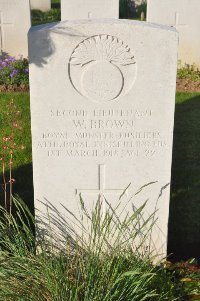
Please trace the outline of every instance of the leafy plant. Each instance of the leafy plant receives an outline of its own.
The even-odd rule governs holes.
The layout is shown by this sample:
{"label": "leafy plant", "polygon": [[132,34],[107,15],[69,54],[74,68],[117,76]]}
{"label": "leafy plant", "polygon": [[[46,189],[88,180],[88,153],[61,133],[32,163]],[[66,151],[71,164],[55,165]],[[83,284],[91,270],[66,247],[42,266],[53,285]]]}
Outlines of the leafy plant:
{"label": "leafy plant", "polygon": [[137,5],[136,10],[136,15],[139,19],[141,17],[142,13],[144,13],[144,17],[146,17],[147,9],[147,2],[148,1],[144,0],[140,3],[142,4]]}
{"label": "leafy plant", "polygon": [[174,274],[177,280],[179,280],[179,285],[182,291],[182,294],[186,299],[191,301],[196,300],[200,300],[200,267],[199,267],[197,262],[194,258],[185,262],[180,262],[173,264],[169,262],[167,262],[167,270]]}
{"label": "leafy plant", "polygon": [[52,8],[60,8],[60,0],[51,0],[51,4]]}
{"label": "leafy plant", "polygon": [[28,60],[23,58],[17,59],[13,57],[5,56],[1,56],[0,61],[0,85],[15,85],[13,84],[19,85],[23,84],[24,85],[28,85],[29,83],[29,77]]}
{"label": "leafy plant", "polygon": [[141,14],[144,13],[144,16],[146,16],[147,6],[147,1],[145,0],[141,0],[143,1],[139,4],[135,4],[135,1],[129,0],[120,0],[120,18],[125,19],[139,19],[141,18]]}
{"label": "leafy plant", "polygon": [[195,64],[191,65],[187,65],[178,69],[177,73],[177,77],[183,79],[188,79],[194,81],[200,81],[200,72],[196,66]]}
{"label": "leafy plant", "polygon": [[56,22],[60,21],[61,17],[61,12],[59,8],[54,8],[49,11],[45,12],[43,12],[39,10],[33,10],[31,11],[32,19],[32,25],[38,25],[47,23]]}
{"label": "leafy plant", "polygon": [[130,0],[120,0],[119,7],[119,17],[122,19],[126,19],[130,18],[134,16],[135,8],[134,2]]}
{"label": "leafy plant", "polygon": [[104,211],[100,197],[93,210],[88,212],[82,199],[80,199],[80,218],[76,217],[66,209],[64,218],[48,201],[44,205],[47,210],[47,214],[37,213],[36,236],[36,254],[34,246],[34,236],[31,230],[31,222],[34,220],[26,206],[21,201],[13,200],[15,207],[15,216],[8,214],[6,210],[1,207],[0,232],[0,278],[0,301],[59,301],[63,300],[74,301],[142,301],[175,300],[175,290],[173,284],[168,277],[168,285],[161,286],[159,280],[162,276],[151,263],[151,254],[143,253],[142,243],[136,251],[132,243],[137,240],[139,233],[137,222],[144,230],[151,226],[152,219],[137,221],[145,208],[145,204],[135,212],[120,222],[116,209],[109,207]]}

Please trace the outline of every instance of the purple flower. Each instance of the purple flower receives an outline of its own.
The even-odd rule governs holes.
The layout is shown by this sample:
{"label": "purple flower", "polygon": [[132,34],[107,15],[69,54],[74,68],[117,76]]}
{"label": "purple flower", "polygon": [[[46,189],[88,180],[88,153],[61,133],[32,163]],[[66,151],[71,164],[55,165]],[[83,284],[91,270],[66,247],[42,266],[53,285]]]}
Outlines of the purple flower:
{"label": "purple flower", "polygon": [[18,74],[18,70],[15,69],[14,68],[10,74],[10,77],[14,77]]}
{"label": "purple flower", "polygon": [[29,73],[29,69],[27,67],[24,71],[25,73]]}
{"label": "purple flower", "polygon": [[6,61],[2,61],[1,65],[3,66],[1,67],[7,67],[7,61],[5,60]]}
{"label": "purple flower", "polygon": [[6,60],[8,60],[8,62],[15,62],[16,61],[15,57],[10,57]]}
{"label": "purple flower", "polygon": [[0,66],[3,68],[13,65],[11,64],[13,63],[16,61],[15,57],[6,57],[8,58],[1,59],[0,62]]}

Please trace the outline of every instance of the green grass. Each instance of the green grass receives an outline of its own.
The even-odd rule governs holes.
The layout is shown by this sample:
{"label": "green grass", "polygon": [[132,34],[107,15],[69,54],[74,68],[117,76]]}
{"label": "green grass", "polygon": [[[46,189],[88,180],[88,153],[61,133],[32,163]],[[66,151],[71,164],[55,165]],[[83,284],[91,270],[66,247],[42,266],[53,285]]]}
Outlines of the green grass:
{"label": "green grass", "polygon": [[[6,115],[8,111],[7,105],[13,97],[17,108],[20,112],[20,114],[16,121],[19,123],[22,128],[21,130],[16,130],[16,133],[14,137],[15,142],[18,147],[13,155],[13,177],[16,181],[14,185],[14,192],[20,195],[29,206],[33,210],[33,191],[32,168],[32,152],[31,141],[30,118],[30,110],[29,93],[0,93],[0,152],[0,158],[3,154],[3,144],[4,146],[3,137],[11,134],[11,123]],[[2,200],[2,194],[3,192],[0,188],[0,204]],[[1,170],[0,172],[0,183],[2,183]],[[22,145],[25,147],[23,150],[19,147]],[[2,165],[0,161],[0,166]]]}
{"label": "green grass", "polygon": [[54,4],[60,4],[60,0],[51,0],[51,3]]}
{"label": "green grass", "polygon": [[199,251],[200,249],[200,94],[196,93],[178,93],[176,103],[175,125],[172,172],[171,204],[170,211],[169,236],[169,253],[178,250],[181,257],[187,257],[191,255],[194,257],[200,257]]}
{"label": "green grass", "polygon": [[[0,145],[2,148],[2,138],[10,133],[10,126],[11,128],[10,122],[6,115],[7,111],[8,113],[7,105],[11,99],[14,99],[17,107],[20,112],[19,118],[17,116],[17,120],[23,129],[17,130],[16,133],[15,140],[18,145],[25,145],[25,150],[18,149],[14,155],[14,163],[13,167],[16,168],[31,163],[32,159],[31,148],[31,142],[30,119],[30,110],[29,93],[0,93],[0,127],[1,131],[0,136],[1,140],[0,141]],[[0,151],[1,154],[1,148]]]}
{"label": "green grass", "polygon": [[[174,134],[173,162],[172,167],[172,177],[171,200],[170,210],[169,233],[169,253],[175,253],[177,258],[194,256],[199,258],[200,240],[200,93],[178,93],[176,99],[175,129]],[[23,143],[26,147],[23,151],[17,151],[14,157],[13,174],[16,181],[14,185],[14,192],[20,195],[32,208],[33,206],[32,170],[31,161],[31,142],[29,97],[28,93],[6,93],[0,95],[0,142],[2,138],[9,130],[9,124],[6,122],[5,107],[10,98],[15,98],[18,106],[22,113],[20,122],[21,122],[23,130],[19,132],[16,138],[18,143]]]}
{"label": "green grass", "polygon": [[[42,217],[43,224],[46,223],[45,244],[43,238],[44,232],[40,223],[37,228],[36,245],[41,252],[35,254],[35,238],[29,225],[34,221],[24,205],[13,200],[15,205],[15,215],[9,215],[4,209],[0,208],[0,251],[0,301],[7,301],[100,301],[177,301],[177,294],[182,295],[172,276],[161,266],[156,267],[152,266],[152,255],[147,252],[145,238],[141,239],[140,232],[147,228],[147,235],[151,233],[152,218],[144,221],[142,217],[145,210],[145,205],[119,222],[119,217],[124,207],[119,205],[115,208],[104,210],[102,203],[99,199],[91,212],[86,212],[82,200],[80,208],[80,218],[66,211],[63,217],[48,204],[48,215]],[[132,245],[139,240],[141,244],[136,251]],[[74,223],[80,225],[77,233],[74,227]],[[22,223],[22,216],[26,223]],[[84,228],[82,223],[84,219]]]}

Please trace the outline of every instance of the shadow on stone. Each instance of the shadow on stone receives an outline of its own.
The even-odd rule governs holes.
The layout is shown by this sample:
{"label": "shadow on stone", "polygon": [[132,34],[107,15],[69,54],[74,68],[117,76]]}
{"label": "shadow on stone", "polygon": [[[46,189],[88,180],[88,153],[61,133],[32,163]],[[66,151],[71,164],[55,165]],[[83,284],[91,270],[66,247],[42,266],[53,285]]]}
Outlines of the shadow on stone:
{"label": "shadow on stone", "polygon": [[58,36],[60,35],[64,37],[80,37],[84,39],[88,37],[79,29],[78,30],[67,25],[69,21],[62,21],[64,22],[49,23],[31,27],[31,28],[28,35],[29,41],[29,64],[38,66],[42,68],[46,65],[47,65],[50,58],[54,53],[55,51],[55,47],[56,47],[51,36],[51,35]]}

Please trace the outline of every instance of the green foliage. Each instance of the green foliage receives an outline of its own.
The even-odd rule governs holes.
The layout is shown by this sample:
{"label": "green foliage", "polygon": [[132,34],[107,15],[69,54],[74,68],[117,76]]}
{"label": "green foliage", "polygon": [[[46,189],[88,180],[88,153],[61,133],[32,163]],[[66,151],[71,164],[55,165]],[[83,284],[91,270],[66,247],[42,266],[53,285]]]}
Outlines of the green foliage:
{"label": "green foliage", "polygon": [[19,201],[13,198],[16,213],[15,216],[9,213],[4,207],[0,206],[0,256],[8,255],[8,256],[12,255],[19,256],[23,257],[31,253],[34,253],[35,249],[34,237],[33,233],[31,229],[34,223],[34,219],[30,212],[28,208],[21,200]]}
{"label": "green foliage", "polygon": [[60,0],[51,0],[51,7],[54,8],[60,8]]}
{"label": "green foliage", "polygon": [[0,61],[0,85],[14,85],[12,84],[21,85],[19,84],[28,85],[29,83],[29,79],[28,72],[29,74],[28,65],[28,60],[23,58],[17,59],[13,57],[5,56],[1,56]]}
{"label": "green foliage", "polygon": [[51,0],[51,4],[60,4],[60,0]]}
{"label": "green foliage", "polygon": [[193,257],[199,257],[199,253],[200,237],[199,233],[200,225],[200,197],[199,193],[200,189],[200,169],[199,160],[200,138],[200,93],[177,93],[176,102],[175,119],[174,134],[172,171],[170,208],[168,241],[169,245],[169,254],[174,254],[174,259],[177,260],[185,259]]}
{"label": "green foliage", "polygon": [[200,268],[198,265],[197,261],[194,259],[183,262],[179,262],[175,264],[168,262],[167,266],[167,270],[174,274],[175,275],[177,280],[179,280],[179,284],[182,291],[182,294],[186,299],[191,301],[196,300],[200,300]]}
{"label": "green foliage", "polygon": [[[47,23],[56,22],[60,21],[61,17],[60,6],[60,1],[58,0],[53,0],[52,3],[52,7],[53,7],[50,11],[46,12],[43,12],[39,10],[32,10],[31,14],[32,16],[32,22],[33,26]],[[136,9],[133,1],[129,0],[120,0],[120,18],[125,19],[131,18],[135,18],[140,19],[141,13],[144,12],[146,16],[146,0],[143,0],[142,4],[138,5]]]}
{"label": "green foliage", "polygon": [[[16,146],[13,153],[13,167],[14,169],[18,167],[32,162],[31,151],[31,141],[30,118],[30,112],[29,93],[0,93],[0,130],[0,157],[4,159],[7,151],[7,153],[11,150],[7,142],[15,142]],[[5,141],[5,137],[13,136],[11,141]],[[23,174],[22,173],[21,177],[24,182]],[[0,161],[0,169],[1,167],[2,160]]]}
{"label": "green foliage", "polygon": [[197,68],[195,64],[191,65],[187,65],[178,69],[177,73],[177,77],[183,79],[188,79],[194,81],[200,81],[200,72]]}
{"label": "green foliage", "polygon": [[56,22],[60,21],[61,17],[61,14],[60,9],[56,8],[54,8],[49,11],[45,12],[43,12],[39,10],[33,10],[31,11],[32,19],[32,25],[38,25],[48,23]]}
{"label": "green foliage", "polygon": [[[8,192],[12,189],[14,193],[20,194],[21,197],[29,204],[29,208],[33,208],[33,200],[32,167],[31,163],[32,161],[32,155],[30,121],[30,116],[29,97],[28,93],[1,93],[0,96],[0,168],[0,205],[7,202],[8,208],[10,202]],[[12,167],[12,175],[9,174]],[[24,184],[26,180],[26,186]]]}
{"label": "green foliage", "polygon": [[[103,210],[102,203],[99,199],[94,209],[89,214],[81,199],[81,215],[79,219],[75,217],[73,222],[69,222],[75,216],[67,210],[65,218],[48,202],[48,214],[38,219],[36,247],[37,254],[34,249],[34,237],[31,230],[31,225],[33,218],[25,205],[20,201],[14,199],[15,209],[15,217],[1,208],[0,231],[0,276],[0,301],[7,301],[84,301],[152,301],[175,300],[176,291],[174,285],[166,275],[163,281],[162,276],[151,263],[151,254],[143,254],[143,247],[135,252],[133,245],[139,234],[138,226],[151,229],[152,219],[138,221],[146,205],[144,205],[131,215],[126,217],[120,222],[116,209],[110,208]],[[74,222],[80,227],[77,232]],[[87,230],[82,224],[84,219]],[[168,285],[159,285],[167,281]],[[42,231],[45,224],[46,232]]]}
{"label": "green foliage", "polygon": [[129,0],[120,0],[120,18],[123,19],[140,19],[141,17],[141,13],[143,12],[146,17],[147,4],[147,1],[145,0],[142,1],[141,4],[136,6],[134,2],[135,1]]}
{"label": "green foliage", "polygon": [[146,18],[147,10],[147,1],[145,0],[143,0],[141,4],[137,6],[136,11],[136,15],[139,19],[140,18],[142,13],[144,13],[145,18]]}
{"label": "green foliage", "polygon": [[120,18],[124,19],[127,18],[128,18],[129,12],[129,10],[130,0],[120,0]]}
{"label": "green foliage", "polygon": [[[20,124],[17,119],[20,119],[20,115],[21,113],[18,108],[15,104],[14,100],[10,100],[6,105],[6,109],[7,111],[6,118],[7,116],[5,123],[7,122],[9,126],[9,130],[3,137],[2,141],[0,141],[0,169],[2,172],[2,180],[0,177],[0,184],[4,193],[4,206],[6,209],[9,207],[11,212],[12,208],[12,188],[13,184],[16,180],[12,178],[12,173],[13,157],[16,151],[20,149],[21,150],[25,149],[23,148],[25,147],[21,144],[18,145],[16,138],[17,132],[22,129]],[[6,169],[10,171],[7,175],[6,173]]]}

